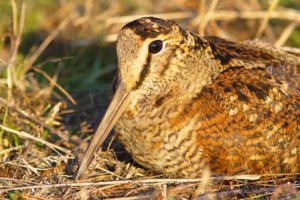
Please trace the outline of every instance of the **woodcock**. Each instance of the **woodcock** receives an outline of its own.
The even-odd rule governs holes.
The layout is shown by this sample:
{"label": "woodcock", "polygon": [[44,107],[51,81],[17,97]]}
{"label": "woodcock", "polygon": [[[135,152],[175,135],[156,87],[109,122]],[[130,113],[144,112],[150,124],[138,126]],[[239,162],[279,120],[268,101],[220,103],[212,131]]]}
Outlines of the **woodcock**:
{"label": "woodcock", "polygon": [[277,48],[257,41],[233,42],[214,36],[202,37],[190,31],[183,29],[174,22],[152,17],[144,17],[131,22],[124,26],[118,35],[117,48],[119,69],[114,97],[92,141],[89,146],[78,170],[75,179],[79,178],[83,173],[108,134],[113,127],[118,138],[135,161],[148,169],[174,177],[201,177],[203,170],[208,167],[213,173],[222,174],[248,173],[252,174],[267,173],[300,173],[300,53],[293,49]]}

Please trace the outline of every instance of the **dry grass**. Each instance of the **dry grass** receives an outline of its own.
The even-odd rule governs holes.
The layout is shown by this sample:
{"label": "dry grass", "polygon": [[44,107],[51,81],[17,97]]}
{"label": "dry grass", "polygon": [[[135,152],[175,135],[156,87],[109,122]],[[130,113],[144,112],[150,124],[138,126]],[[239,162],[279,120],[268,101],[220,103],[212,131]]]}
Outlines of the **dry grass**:
{"label": "dry grass", "polygon": [[[241,1],[237,0],[190,1],[180,0],[146,1],[142,3],[136,3],[135,8],[116,0],[105,3],[107,1],[66,1],[60,5],[56,11],[49,16],[41,28],[48,34],[37,48],[28,53],[23,60],[18,59],[19,48],[25,23],[27,1],[11,0],[12,14],[12,30],[9,34],[10,45],[0,50],[0,70],[1,74],[0,87],[1,91],[0,100],[2,122],[0,126],[0,197],[4,199],[104,199],[206,199],[233,198],[237,199],[250,198],[263,198],[270,197],[276,199],[282,196],[286,198],[293,197],[300,198],[300,185],[295,178],[298,174],[284,174],[246,175],[213,177],[208,170],[202,179],[170,179],[161,175],[156,175],[132,163],[129,158],[126,162],[121,161],[123,156],[128,156],[115,142],[107,141],[107,146],[114,146],[108,150],[99,152],[89,168],[88,177],[78,182],[72,182],[72,161],[77,154],[81,154],[90,138],[84,139],[79,138],[79,134],[72,133],[72,124],[79,121],[66,123],[65,118],[69,116],[80,115],[79,132],[83,135],[91,135],[95,128],[90,121],[91,115],[85,114],[97,108],[96,104],[87,98],[90,106],[80,108],[76,100],[57,82],[59,78],[58,72],[51,76],[42,70],[42,62],[36,62],[41,55],[56,38],[69,40],[73,46],[92,46],[101,32],[104,36],[103,40],[107,46],[116,40],[116,35],[119,29],[126,23],[141,16],[150,15],[175,20],[184,26],[203,34],[216,35],[233,40],[239,40],[261,38],[279,46],[285,45],[293,32],[300,25],[300,10],[284,8],[279,6],[280,1],[275,0],[261,4],[256,0]],[[40,74],[49,82],[43,85],[35,78],[35,74]],[[0,38],[6,38],[8,34],[1,34]],[[277,19],[280,23],[269,22]]]}

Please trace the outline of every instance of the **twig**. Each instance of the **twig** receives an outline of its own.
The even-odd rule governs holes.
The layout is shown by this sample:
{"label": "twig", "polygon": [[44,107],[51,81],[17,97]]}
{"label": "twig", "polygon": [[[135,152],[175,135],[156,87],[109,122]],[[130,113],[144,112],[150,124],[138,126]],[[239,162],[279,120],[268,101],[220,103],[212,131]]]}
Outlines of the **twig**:
{"label": "twig", "polygon": [[101,167],[96,167],[99,169],[102,171],[103,171],[111,175],[120,179],[124,178],[106,169]]}
{"label": "twig", "polygon": [[74,26],[78,26],[83,24],[88,21],[90,21],[92,18],[92,12],[93,4],[93,0],[86,0],[85,3],[84,9],[84,13],[82,17],[80,17],[73,22]]}
{"label": "twig", "polygon": [[192,199],[197,199],[199,196],[204,194],[208,185],[210,184],[210,179],[211,173],[209,169],[210,168],[206,168],[203,173],[202,180],[198,186],[197,188],[192,195]]}
{"label": "twig", "polygon": [[29,164],[24,158],[22,159],[21,159],[24,164],[24,166],[27,170],[28,169],[34,173],[34,174],[39,175],[38,169]]}
{"label": "twig", "polygon": [[0,125],[0,129],[1,128],[6,131],[16,134],[21,137],[22,137],[34,140],[35,141],[39,142],[45,145],[54,150],[56,149],[61,151],[67,154],[71,154],[72,152],[69,150],[59,146],[51,143],[40,138],[35,137],[32,135],[23,131],[20,131],[14,130],[10,128],[6,127],[2,125]]}
{"label": "twig", "polygon": [[61,86],[46,73],[40,69],[36,68],[37,67],[32,67],[32,69],[38,73],[42,74],[47,80],[61,91],[70,101],[73,105],[76,105],[76,100]]}
{"label": "twig", "polygon": [[275,43],[275,46],[279,47],[283,45],[287,40],[293,32],[296,27],[300,25],[299,24],[298,22],[293,22],[289,24],[282,32],[282,33]]}
{"label": "twig", "polygon": [[261,36],[261,35],[265,29],[270,18],[270,16],[274,10],[279,1],[280,0],[273,0],[270,5],[267,12],[264,17],[262,21],[256,34],[256,38],[262,37]]}
{"label": "twig", "polygon": [[18,17],[17,12],[17,5],[16,0],[11,0],[12,12],[12,16],[13,26],[12,24],[13,28],[13,33],[14,35],[17,34],[17,20],[18,22],[17,15]]}
{"label": "twig", "polygon": [[0,151],[0,155],[3,155],[8,153],[8,152],[20,149],[24,147],[23,145],[20,145],[12,148],[6,149]]}
{"label": "twig", "polygon": [[12,83],[12,75],[13,77],[12,71],[13,65],[16,59],[17,54],[21,40],[21,36],[23,31],[25,19],[25,1],[22,1],[21,6],[21,11],[19,27],[18,24],[17,4],[15,0],[11,0],[12,9],[13,27],[13,31],[11,53],[9,61],[7,63],[7,78],[8,94],[8,98],[11,99],[12,93],[11,95]]}
{"label": "twig", "polygon": [[167,184],[163,184],[160,188],[161,188],[162,199],[165,200],[169,199],[168,198],[168,190],[167,186],[168,188]]}
{"label": "twig", "polygon": [[20,179],[11,178],[7,177],[0,177],[0,181],[6,181],[15,182],[20,184],[20,182],[22,182],[28,184],[35,184],[35,183],[31,181],[27,181]]}
{"label": "twig", "polygon": [[154,196],[152,192],[151,194],[142,195],[127,197],[121,197],[113,198],[109,198],[109,200],[144,200],[155,199],[159,199],[154,197],[158,197],[154,194]]}
{"label": "twig", "polygon": [[[218,20],[223,21],[239,19],[261,19],[265,17],[266,13],[266,11],[230,11],[222,10],[213,12],[209,19],[211,20]],[[271,12],[269,18],[270,19],[279,19],[286,20],[294,22],[300,22],[300,15],[299,11],[291,9],[286,9],[282,10],[276,10]],[[196,20],[197,24],[198,23],[200,22]]]}
{"label": "twig", "polygon": [[[107,19],[106,24],[106,26],[110,26],[113,24],[121,24],[126,23],[133,20],[138,18],[145,17],[149,16],[150,14],[146,15],[134,15],[118,17],[113,17],[109,19]],[[188,12],[176,12],[172,13],[155,14],[151,14],[151,16],[160,18],[169,19],[174,19],[172,20],[179,19],[187,19],[192,17],[193,15],[192,13]],[[94,18],[97,19],[97,16]]]}
{"label": "twig", "polygon": [[200,35],[204,35],[204,32],[205,28],[211,17],[210,17],[213,13],[216,8],[217,5],[219,0],[213,0],[210,5],[208,11],[204,16],[202,19],[200,24],[199,25],[198,31]]}

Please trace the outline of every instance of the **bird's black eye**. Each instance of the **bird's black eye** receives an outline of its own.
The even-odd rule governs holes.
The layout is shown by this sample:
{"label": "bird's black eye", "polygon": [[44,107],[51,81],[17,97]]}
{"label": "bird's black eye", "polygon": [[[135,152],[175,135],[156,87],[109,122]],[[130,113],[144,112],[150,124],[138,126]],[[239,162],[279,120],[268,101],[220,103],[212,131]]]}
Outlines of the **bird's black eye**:
{"label": "bird's black eye", "polygon": [[151,54],[155,54],[161,51],[163,47],[163,41],[161,40],[154,40],[156,41],[152,41],[149,45],[148,49]]}

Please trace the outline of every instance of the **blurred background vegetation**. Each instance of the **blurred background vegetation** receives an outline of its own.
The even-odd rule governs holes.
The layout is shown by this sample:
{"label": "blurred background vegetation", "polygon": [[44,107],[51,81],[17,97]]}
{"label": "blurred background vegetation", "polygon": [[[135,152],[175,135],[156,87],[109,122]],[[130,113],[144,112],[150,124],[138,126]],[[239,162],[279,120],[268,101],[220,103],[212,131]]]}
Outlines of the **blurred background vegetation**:
{"label": "blurred background vegetation", "polygon": [[[157,14],[162,17],[175,20],[184,27],[208,35],[216,35],[237,41],[241,40],[258,38],[274,44],[280,37],[283,31],[288,27],[293,29],[282,45],[300,47],[300,35],[299,20],[293,19],[293,10],[300,10],[300,0],[282,0],[278,1],[250,0],[241,1],[237,0],[204,1],[194,0],[151,0],[143,1],[121,0],[77,0],[73,1],[69,0],[31,0],[26,2],[24,28],[22,32],[21,41],[17,54],[17,62],[20,66],[27,62],[34,62],[28,64],[36,66],[51,75],[57,74],[57,82],[73,95],[109,89],[112,78],[117,66],[117,60],[114,46],[117,32],[125,23],[142,15],[150,15]],[[2,0],[0,4],[0,15],[1,19],[0,28],[0,56],[4,63],[9,59],[12,40],[12,6],[10,0]],[[278,3],[274,6],[275,14],[269,20],[260,34],[258,28],[264,19],[265,13],[272,2]],[[29,60],[50,34],[54,34],[49,43],[35,59]],[[19,16],[21,11],[21,1],[17,0]],[[45,82],[41,76],[39,82]],[[210,18],[205,14],[210,13]],[[242,17],[243,13],[247,16]]]}

